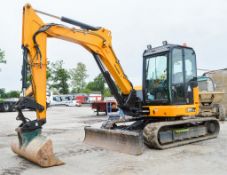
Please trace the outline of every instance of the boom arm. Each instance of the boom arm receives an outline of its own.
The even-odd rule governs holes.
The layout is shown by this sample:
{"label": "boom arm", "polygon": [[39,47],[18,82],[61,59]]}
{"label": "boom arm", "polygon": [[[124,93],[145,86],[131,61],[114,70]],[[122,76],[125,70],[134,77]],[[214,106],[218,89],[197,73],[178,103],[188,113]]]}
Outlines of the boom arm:
{"label": "boom arm", "polygon": [[[102,28],[97,28],[72,20],[64,17],[60,18],[63,21],[76,25],[80,27],[80,29],[76,28],[71,28],[61,25],[52,23],[46,24],[38,17],[35,10],[28,4],[23,8],[23,31],[22,46],[24,49],[24,62],[26,59],[31,71],[32,79],[32,92],[34,96],[36,102],[44,107],[43,111],[37,111],[37,118],[40,120],[46,120],[46,70],[47,66],[46,49],[46,42],[48,37],[52,37],[57,38],[78,44],[82,46],[90,52],[94,57],[109,86],[112,93],[117,100],[120,106],[124,103],[130,100],[124,97],[130,97],[133,91],[133,88],[131,83],[127,78],[112,48],[111,37],[111,33],[109,30]],[[26,85],[26,66],[22,66],[24,67],[23,75],[23,89],[27,88]],[[115,84],[120,88],[122,95],[119,94]],[[112,76],[116,83],[114,83],[111,77]],[[28,92],[24,94],[32,94]]]}

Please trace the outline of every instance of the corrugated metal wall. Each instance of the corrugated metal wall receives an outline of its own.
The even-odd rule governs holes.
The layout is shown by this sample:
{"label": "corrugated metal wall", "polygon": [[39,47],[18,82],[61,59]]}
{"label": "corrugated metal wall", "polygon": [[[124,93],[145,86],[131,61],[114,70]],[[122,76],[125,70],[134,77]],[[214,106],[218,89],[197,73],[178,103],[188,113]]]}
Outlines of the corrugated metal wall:
{"label": "corrugated metal wall", "polygon": [[219,91],[224,91],[225,95],[224,93],[224,98],[222,102],[223,106],[224,104],[226,114],[227,116],[227,67],[226,69],[222,69],[208,72],[205,73],[205,75],[213,79],[213,80],[216,85],[216,90]]}

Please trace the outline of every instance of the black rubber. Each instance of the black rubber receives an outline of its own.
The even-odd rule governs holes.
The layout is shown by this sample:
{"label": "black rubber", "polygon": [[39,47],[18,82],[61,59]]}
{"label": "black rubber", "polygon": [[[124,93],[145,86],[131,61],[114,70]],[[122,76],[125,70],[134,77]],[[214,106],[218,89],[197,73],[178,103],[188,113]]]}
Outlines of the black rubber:
{"label": "black rubber", "polygon": [[[220,128],[219,121],[216,119],[211,117],[209,118],[197,118],[188,119],[176,121],[152,123],[147,124],[144,129],[143,131],[144,143],[149,147],[159,149],[165,149],[182,145],[189,144],[195,142],[214,138],[218,136]],[[198,137],[187,138],[187,139],[179,141],[174,141],[167,144],[161,144],[159,138],[159,133],[161,129],[161,128],[165,127],[174,128],[174,127],[184,125],[189,124],[192,123],[195,125],[196,123],[200,124],[197,126],[204,126],[207,128],[207,132],[205,135]],[[213,131],[209,132],[208,130],[209,126],[212,122],[212,128],[215,124],[215,131],[213,127],[211,130]]]}

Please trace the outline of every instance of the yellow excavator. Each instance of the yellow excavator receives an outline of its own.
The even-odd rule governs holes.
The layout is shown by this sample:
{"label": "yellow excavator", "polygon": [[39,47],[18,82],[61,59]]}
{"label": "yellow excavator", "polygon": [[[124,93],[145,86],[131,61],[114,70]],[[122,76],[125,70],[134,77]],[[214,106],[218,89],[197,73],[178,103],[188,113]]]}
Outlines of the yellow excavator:
{"label": "yellow excavator", "polygon": [[[16,130],[18,137],[18,142],[12,144],[11,149],[19,155],[43,167],[47,167],[64,164],[56,157],[53,152],[52,142],[41,134],[42,128],[46,121],[46,71],[47,67],[46,48],[47,38],[53,37],[79,44],[92,54],[111,91],[117,102],[120,109],[119,114],[110,115],[108,119],[102,124],[101,128],[85,127],[85,137],[84,142],[88,144],[134,155],[140,155],[143,151],[144,143],[151,148],[164,149],[203,140],[217,137],[220,128],[218,120],[214,118],[202,118],[198,116],[199,112],[199,99],[196,66],[196,56],[193,49],[184,45],[176,45],[163,42],[162,46],[152,48],[150,44],[143,53],[143,75],[142,88],[134,88],[132,84],[124,72],[113,50],[111,40],[111,32],[105,28],[92,26],[64,17],[59,17],[40,11],[34,9],[28,4],[23,7],[23,20],[22,43],[23,55],[22,78],[22,87],[24,96],[19,100],[16,106],[18,113],[17,119],[23,121]],[[68,27],[62,24],[50,23],[44,23],[37,13],[52,17],[75,26],[76,27]],[[37,118],[34,120],[27,118],[23,115],[23,109],[28,109],[36,111]],[[31,74],[31,86],[27,87],[27,73],[29,70]]]}

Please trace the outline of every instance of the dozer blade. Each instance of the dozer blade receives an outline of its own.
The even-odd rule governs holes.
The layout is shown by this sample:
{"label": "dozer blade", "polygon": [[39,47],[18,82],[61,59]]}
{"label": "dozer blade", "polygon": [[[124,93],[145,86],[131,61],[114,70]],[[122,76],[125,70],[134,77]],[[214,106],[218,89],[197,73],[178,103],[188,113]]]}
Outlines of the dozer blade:
{"label": "dozer blade", "polygon": [[142,134],[138,132],[121,130],[104,129],[88,127],[85,127],[84,130],[85,130],[85,134],[84,143],[94,146],[95,146],[123,153],[125,153],[133,155],[139,155],[143,153],[143,150],[144,146]]}
{"label": "dozer blade", "polygon": [[53,152],[53,145],[51,140],[46,138],[45,136],[39,135],[34,138],[27,144],[13,143],[11,146],[12,151],[22,157],[42,167],[47,167],[56,166],[64,164],[64,162],[63,162],[56,157],[55,156]]}

